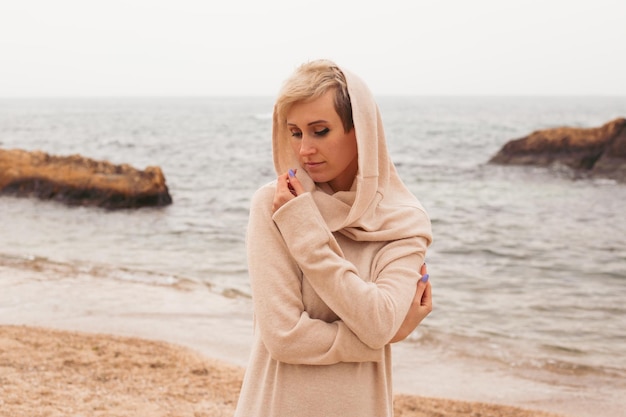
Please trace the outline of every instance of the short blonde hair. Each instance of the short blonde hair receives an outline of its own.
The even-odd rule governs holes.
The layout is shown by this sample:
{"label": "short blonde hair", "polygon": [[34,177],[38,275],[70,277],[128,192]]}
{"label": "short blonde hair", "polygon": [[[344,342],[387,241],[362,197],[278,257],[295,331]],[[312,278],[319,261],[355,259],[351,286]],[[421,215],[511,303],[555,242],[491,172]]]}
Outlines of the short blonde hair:
{"label": "short blonde hair", "polygon": [[345,133],[349,132],[354,126],[351,103],[344,74],[334,62],[327,60],[316,60],[301,65],[283,85],[275,105],[276,112],[281,125],[286,122],[286,115],[294,104],[317,99],[331,89],[335,90],[334,106],[337,113],[341,119]]}

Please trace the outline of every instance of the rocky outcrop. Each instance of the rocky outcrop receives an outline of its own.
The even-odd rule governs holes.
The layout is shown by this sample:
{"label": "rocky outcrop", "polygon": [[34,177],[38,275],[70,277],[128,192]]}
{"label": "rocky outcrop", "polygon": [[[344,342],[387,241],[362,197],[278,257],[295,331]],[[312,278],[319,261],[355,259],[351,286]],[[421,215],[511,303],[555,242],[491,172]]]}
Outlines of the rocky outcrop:
{"label": "rocky outcrop", "polygon": [[172,200],[165,182],[165,177],[159,167],[148,167],[142,171],[125,164],[115,165],[105,161],[99,161],[76,155],[63,157],[50,155],[40,151],[30,152],[18,149],[8,150],[0,149],[0,193],[21,196],[31,196],[58,201],[71,205],[97,206],[109,209],[137,208],[147,206],[165,206],[171,204]]}
{"label": "rocky outcrop", "polygon": [[547,166],[558,163],[565,165],[579,172],[595,177],[602,177],[614,179],[621,182],[626,182],[626,119],[618,118],[600,127],[594,128],[583,128],[563,127],[536,131],[525,137],[508,142],[489,162],[500,164],[532,165]]}

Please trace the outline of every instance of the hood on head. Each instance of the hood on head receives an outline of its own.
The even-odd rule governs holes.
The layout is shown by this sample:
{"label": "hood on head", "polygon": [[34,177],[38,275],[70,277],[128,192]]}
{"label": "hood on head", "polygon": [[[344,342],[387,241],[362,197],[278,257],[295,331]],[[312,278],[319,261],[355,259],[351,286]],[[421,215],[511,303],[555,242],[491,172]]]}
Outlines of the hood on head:
{"label": "hood on head", "polygon": [[[425,215],[420,203],[402,182],[388,154],[382,119],[377,105],[369,88],[359,77],[348,71],[341,69],[345,77],[351,102],[358,153],[358,171],[351,190],[333,193],[328,184],[315,184],[300,165],[289,144],[289,133],[280,121],[275,107],[273,118],[273,151],[274,165],[277,175],[284,173],[290,169],[298,168],[297,176],[307,191],[311,192],[323,216],[331,230],[342,233],[356,240],[390,240],[402,237],[415,236],[417,224],[424,223],[417,220]],[[430,222],[428,221],[428,234],[430,237]]]}

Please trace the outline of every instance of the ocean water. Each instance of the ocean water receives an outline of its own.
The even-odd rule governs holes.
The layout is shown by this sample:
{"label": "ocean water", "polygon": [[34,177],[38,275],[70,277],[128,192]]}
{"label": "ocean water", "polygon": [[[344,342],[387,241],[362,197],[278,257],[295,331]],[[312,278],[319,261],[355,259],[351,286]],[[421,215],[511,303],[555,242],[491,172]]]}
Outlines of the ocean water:
{"label": "ocean water", "polygon": [[[626,97],[383,97],[379,99],[390,151],[403,180],[422,202],[432,218],[435,240],[427,256],[434,294],[435,310],[410,338],[407,347],[434,346],[460,357],[487,359],[513,368],[623,380],[626,375],[626,185],[607,180],[579,178],[566,168],[506,167],[486,163],[507,141],[540,129],[559,126],[594,127],[626,114]],[[51,271],[62,269],[64,274],[175,287],[185,281],[204,283],[223,296],[248,298],[250,293],[246,268],[244,240],[250,198],[256,188],[274,178],[270,146],[272,98],[186,98],[0,99],[0,147],[43,151],[58,155],[76,154],[142,168],[156,164],[163,169],[174,203],[166,208],[113,211],[64,205],[35,199],[0,196],[0,264],[24,270]]]}

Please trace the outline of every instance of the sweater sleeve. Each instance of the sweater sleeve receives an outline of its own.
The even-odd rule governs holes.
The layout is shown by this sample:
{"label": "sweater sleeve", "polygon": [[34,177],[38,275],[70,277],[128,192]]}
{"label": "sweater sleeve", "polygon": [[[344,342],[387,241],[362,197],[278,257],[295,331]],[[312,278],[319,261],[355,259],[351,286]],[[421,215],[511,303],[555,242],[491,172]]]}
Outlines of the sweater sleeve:
{"label": "sweater sleeve", "polygon": [[271,207],[274,194],[274,187],[267,186],[260,189],[253,197],[247,234],[247,252],[254,306],[256,327],[264,344],[274,359],[282,362],[294,364],[325,365],[341,362],[364,362],[381,361],[384,351],[380,348],[372,348],[364,343],[340,320],[331,323],[311,318],[305,310],[302,299],[302,272],[290,253],[280,232],[272,219]]}
{"label": "sweater sleeve", "polygon": [[[316,292],[344,323],[364,343],[373,349],[378,349],[386,345],[397,332],[407,313],[415,293],[415,286],[419,277],[419,270],[424,258],[428,242],[427,238],[414,237],[388,242],[379,252],[373,262],[374,282],[368,282],[360,277],[355,266],[344,258],[340,247],[324,221],[311,195],[307,193],[302,195],[280,208],[273,217],[289,251]],[[430,223],[427,217],[423,213],[423,221]]]}

